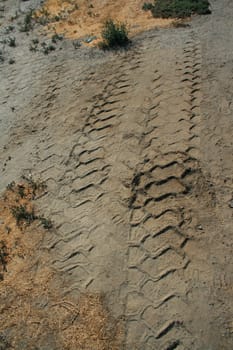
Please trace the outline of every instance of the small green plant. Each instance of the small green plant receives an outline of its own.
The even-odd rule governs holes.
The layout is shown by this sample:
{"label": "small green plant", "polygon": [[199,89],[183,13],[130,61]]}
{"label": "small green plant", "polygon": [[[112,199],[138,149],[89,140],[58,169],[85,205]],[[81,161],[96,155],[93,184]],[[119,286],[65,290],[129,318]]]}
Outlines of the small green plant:
{"label": "small green plant", "polygon": [[48,55],[51,51],[55,51],[56,49],[56,47],[54,45],[45,43],[46,42],[42,42],[41,44],[42,48],[42,52],[46,55]]}
{"label": "small green plant", "polygon": [[43,227],[43,228],[48,230],[52,228],[53,226],[53,224],[51,220],[49,219],[47,219],[43,217],[39,217],[41,223]]}
{"label": "small green plant", "polygon": [[36,37],[34,40],[33,38],[29,46],[29,50],[34,52],[37,51],[38,51],[38,47],[39,41]]}
{"label": "small green plant", "polygon": [[147,11],[152,10],[153,9],[153,5],[154,4],[150,3],[145,2],[142,7],[142,10]]}
{"label": "small green plant", "polygon": [[35,45],[33,45],[32,42],[29,46],[29,50],[33,52],[34,52],[38,51],[38,47]]}
{"label": "small green plant", "polygon": [[37,18],[37,23],[38,23],[43,26],[47,25],[49,22],[49,21],[48,17],[42,16]]}
{"label": "small green plant", "polygon": [[104,49],[107,48],[114,48],[119,47],[126,46],[130,41],[128,37],[128,31],[127,27],[125,23],[116,23],[111,19],[110,19],[105,22],[102,32],[103,43],[102,41],[99,47]]}
{"label": "small green plant", "polygon": [[8,63],[11,65],[15,63],[15,59],[11,58],[12,59],[9,59]]}
{"label": "small green plant", "polygon": [[32,38],[32,42],[34,45],[38,45],[39,43],[39,39],[38,38],[34,38],[33,40]]}
{"label": "small green plant", "polygon": [[14,30],[16,28],[12,25],[10,25],[6,27],[4,33],[7,34],[8,34]]}
{"label": "small green plant", "polygon": [[11,210],[13,216],[16,220],[17,225],[19,225],[23,222],[24,222],[29,225],[30,224],[35,220],[37,219],[33,209],[29,210],[27,208],[25,205],[19,205],[21,206],[12,207]]}
{"label": "small green plant", "polygon": [[15,181],[10,182],[7,186],[7,190],[9,190],[13,191],[15,186]]}
{"label": "small green plant", "polygon": [[25,16],[23,24],[20,28],[20,31],[23,32],[28,32],[33,29],[33,10],[30,10]]}
{"label": "small green plant", "polygon": [[4,271],[6,271],[6,266],[7,262],[6,260],[8,255],[7,250],[7,249],[6,245],[4,241],[0,241],[0,263],[2,266]]}
{"label": "small green plant", "polygon": [[72,42],[74,49],[77,49],[81,47],[81,42],[79,40],[75,40]]}
{"label": "small green plant", "polygon": [[59,33],[55,33],[55,35],[54,33],[51,39],[52,43],[57,43],[57,41],[59,41],[63,40],[63,36],[58,34]]}
{"label": "small green plant", "polygon": [[16,38],[14,37],[9,37],[7,41],[9,46],[12,47],[16,47]]}
{"label": "small green plant", "polygon": [[156,0],[153,5],[152,3],[147,3],[146,8],[151,10],[153,16],[157,18],[183,18],[191,16],[193,14],[197,14],[201,15],[210,14],[211,12],[209,8],[210,4],[208,0]]}
{"label": "small green plant", "polygon": [[58,22],[61,18],[61,16],[57,15],[56,14],[52,20],[54,22]]}

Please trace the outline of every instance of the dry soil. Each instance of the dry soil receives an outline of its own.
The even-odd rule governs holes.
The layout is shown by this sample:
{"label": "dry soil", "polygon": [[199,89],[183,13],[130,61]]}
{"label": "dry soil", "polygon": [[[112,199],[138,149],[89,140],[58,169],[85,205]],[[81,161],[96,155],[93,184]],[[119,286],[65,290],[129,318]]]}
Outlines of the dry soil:
{"label": "dry soil", "polygon": [[[233,346],[232,210],[233,204],[232,149],[233,116],[232,97],[233,66],[232,25],[233,4],[230,0],[211,1],[212,15],[203,17],[196,17],[185,27],[150,30],[132,38],[132,44],[129,50],[102,52],[97,48],[82,47],[75,49],[75,43],[69,39],[58,40],[53,51],[45,56],[42,49],[51,42],[35,28],[27,34],[19,31],[19,23],[30,6],[39,6],[37,1],[20,2],[18,18],[14,19],[16,6],[13,0],[2,2],[1,48],[4,61],[0,63],[0,179],[0,190],[4,193],[1,205],[8,205],[8,211],[1,211],[1,231],[8,250],[6,269],[2,266],[3,279],[0,283],[0,349],[84,350],[231,350]],[[46,231],[37,220],[19,231],[13,217],[9,218],[9,192],[4,192],[7,185],[13,181],[20,182],[21,175],[46,182],[46,191],[32,199],[36,210],[52,221],[53,227]],[[28,50],[34,38],[39,38],[38,51]],[[16,47],[11,47],[5,42],[11,35],[16,37]],[[21,250],[17,249],[9,238],[14,234],[20,244]],[[13,229],[6,234],[7,226]]]}

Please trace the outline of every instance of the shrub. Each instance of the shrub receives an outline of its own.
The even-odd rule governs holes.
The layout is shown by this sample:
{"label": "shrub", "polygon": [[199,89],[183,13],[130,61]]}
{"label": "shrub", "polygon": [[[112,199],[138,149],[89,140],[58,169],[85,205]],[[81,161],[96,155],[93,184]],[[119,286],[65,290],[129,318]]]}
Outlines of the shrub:
{"label": "shrub", "polygon": [[15,63],[15,59],[11,58],[12,59],[9,59],[8,63],[11,65]]}
{"label": "shrub", "polygon": [[142,7],[142,10],[147,11],[148,11],[153,9],[153,4],[151,3],[144,3]]}
{"label": "shrub", "polygon": [[7,185],[7,190],[13,191],[15,186],[15,182],[13,181]]}
{"label": "shrub", "polygon": [[23,32],[28,32],[33,29],[33,15],[34,13],[31,9],[25,16],[23,25],[20,27],[20,31]]}
{"label": "shrub", "polygon": [[100,47],[105,48],[110,48],[126,46],[129,43],[128,32],[126,25],[127,24],[121,23],[116,23],[111,19],[110,19],[105,22],[104,27],[102,31],[102,35],[103,41],[100,45]]}
{"label": "shrub", "polygon": [[56,50],[56,47],[54,45],[50,44],[43,43],[41,44],[42,46],[42,52],[46,55],[47,55],[51,52]]}
{"label": "shrub", "polygon": [[208,0],[156,0],[152,6],[151,11],[154,17],[165,18],[183,18],[188,17],[195,13],[201,15],[210,14],[211,12],[209,8],[210,5]]}
{"label": "shrub", "polygon": [[39,39],[38,38],[34,38],[33,40],[32,38],[32,42],[34,45],[38,45],[39,43]]}
{"label": "shrub", "polygon": [[16,220],[17,225],[21,224],[22,222],[26,222],[27,224],[31,224],[33,221],[37,219],[37,218],[35,215],[34,210],[29,210],[23,205],[19,205],[21,206],[11,208],[12,215],[13,215]]}
{"label": "shrub", "polygon": [[57,41],[59,41],[63,40],[63,36],[56,33],[54,35],[53,33],[51,40],[53,43],[57,43]]}
{"label": "shrub", "polygon": [[79,40],[75,40],[72,42],[74,49],[77,49],[81,47],[81,42]]}
{"label": "shrub", "polygon": [[35,39],[32,39],[31,44],[30,42],[29,49],[30,51],[34,51],[34,52],[38,50],[38,47],[39,41],[36,37]]}
{"label": "shrub", "polygon": [[11,47],[16,47],[16,38],[14,37],[9,37],[8,40],[8,45]]}

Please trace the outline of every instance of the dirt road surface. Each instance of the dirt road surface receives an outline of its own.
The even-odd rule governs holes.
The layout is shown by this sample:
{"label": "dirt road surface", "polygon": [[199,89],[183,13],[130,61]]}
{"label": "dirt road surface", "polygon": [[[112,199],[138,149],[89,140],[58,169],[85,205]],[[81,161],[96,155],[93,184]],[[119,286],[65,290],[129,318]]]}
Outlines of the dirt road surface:
{"label": "dirt road surface", "polygon": [[[61,43],[61,49],[46,56],[41,52],[35,53],[28,49],[30,38],[23,33],[15,34],[18,44],[16,48],[6,48],[8,57],[14,55],[15,63],[9,66],[8,59],[1,63],[0,128],[1,187],[2,193],[10,181],[17,181],[24,175],[42,179],[47,185],[47,193],[36,200],[36,206],[52,220],[54,228],[45,234],[41,250],[48,252],[47,264],[62,281],[57,292],[62,299],[69,298],[74,301],[81,295],[101,295],[110,317],[122,323],[119,341],[113,345],[102,340],[91,345],[87,341],[80,347],[75,343],[66,349],[185,350],[229,350],[233,348],[232,205],[232,161],[233,141],[232,100],[233,56],[232,1],[224,0],[220,1],[211,1],[212,16],[194,18],[188,27],[152,30],[135,37],[130,50],[118,52],[102,52],[94,48],[75,49],[67,39]],[[13,342],[15,349],[65,349],[57,340],[55,331],[44,338],[36,338],[37,345],[17,343],[20,324],[5,328],[3,316],[0,316],[0,331],[2,336]],[[57,277],[50,281],[49,289],[54,290],[58,287]],[[10,1],[5,4],[6,17],[10,9]],[[45,312],[50,310],[46,303]],[[64,328],[60,327],[57,332],[62,332]]]}

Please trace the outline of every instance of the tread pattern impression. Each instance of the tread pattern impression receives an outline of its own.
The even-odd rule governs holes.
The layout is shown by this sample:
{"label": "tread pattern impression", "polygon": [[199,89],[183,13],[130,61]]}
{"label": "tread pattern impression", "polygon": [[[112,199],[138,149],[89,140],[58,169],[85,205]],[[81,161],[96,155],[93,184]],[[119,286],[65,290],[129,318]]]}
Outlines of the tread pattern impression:
{"label": "tread pattern impression", "polygon": [[160,69],[160,62],[155,59],[155,70],[152,76],[151,89],[151,94],[145,98],[142,110],[145,128],[141,140],[141,161],[132,181],[132,194],[129,206],[131,210],[130,221],[131,228],[130,232],[128,254],[128,271],[129,289],[127,296],[127,320],[126,349],[157,349],[161,350],[182,349],[191,349],[197,341],[189,328],[187,293],[189,289],[189,284],[185,277],[185,271],[191,262],[185,251],[185,246],[190,238],[191,222],[188,206],[193,174],[198,173],[198,145],[197,122],[200,115],[199,107],[200,103],[200,79],[199,75],[200,61],[198,45],[192,39],[183,50],[177,51],[176,66],[168,59],[166,70]]}

